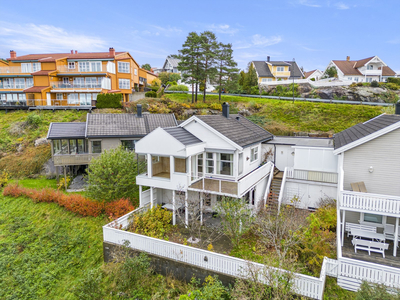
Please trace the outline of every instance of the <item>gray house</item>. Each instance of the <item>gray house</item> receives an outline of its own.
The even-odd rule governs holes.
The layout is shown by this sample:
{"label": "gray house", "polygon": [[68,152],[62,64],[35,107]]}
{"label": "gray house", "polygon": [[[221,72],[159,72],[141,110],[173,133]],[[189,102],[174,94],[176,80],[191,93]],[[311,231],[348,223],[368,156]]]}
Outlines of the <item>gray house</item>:
{"label": "gray house", "polygon": [[168,56],[166,59],[162,68],[162,71],[165,72],[176,73],[180,73],[180,71],[178,69],[178,65],[180,61],[180,59],[174,58],[172,56]]}

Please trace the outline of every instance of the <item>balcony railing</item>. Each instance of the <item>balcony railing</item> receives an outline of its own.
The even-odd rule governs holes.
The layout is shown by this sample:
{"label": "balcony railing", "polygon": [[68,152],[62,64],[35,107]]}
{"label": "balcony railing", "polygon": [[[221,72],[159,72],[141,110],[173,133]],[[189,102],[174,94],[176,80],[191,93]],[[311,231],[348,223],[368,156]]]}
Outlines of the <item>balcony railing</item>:
{"label": "balcony railing", "polygon": [[382,214],[396,216],[400,214],[400,196],[383,195],[379,194],[365,193],[350,191],[341,191],[340,201],[339,203],[341,209],[363,212],[369,212],[378,214]]}
{"label": "balcony railing", "polygon": [[29,74],[32,72],[22,72],[21,67],[19,66],[14,66],[10,67],[0,67],[0,74]]}
{"label": "balcony railing", "polygon": [[61,155],[57,154],[53,156],[54,165],[56,166],[73,165],[81,165],[90,164],[91,160],[101,155],[99,154],[91,154],[87,153],[85,154],[78,154],[72,155],[74,154],[68,155],[69,154]]}
{"label": "balcony railing", "polygon": [[100,83],[86,83],[82,84],[66,83],[55,83],[57,84],[52,84],[52,88],[57,89],[100,89],[102,88],[102,84]]}
{"label": "balcony railing", "polygon": [[316,171],[302,170],[291,168],[287,168],[288,171],[287,178],[302,180],[313,181],[319,182],[334,183],[336,184],[338,181],[338,175],[337,173]]}
{"label": "balcony railing", "polygon": [[274,75],[278,77],[285,77],[290,76],[290,71],[276,71]]}
{"label": "balcony railing", "polygon": [[382,70],[364,70],[364,74],[367,75],[371,75],[382,76]]}
{"label": "balcony railing", "polygon": [[106,65],[102,65],[101,68],[97,68],[93,70],[89,70],[85,69],[84,70],[80,69],[77,65],[76,67],[71,69],[66,66],[58,66],[57,69],[60,73],[103,73],[107,72],[107,67]]}

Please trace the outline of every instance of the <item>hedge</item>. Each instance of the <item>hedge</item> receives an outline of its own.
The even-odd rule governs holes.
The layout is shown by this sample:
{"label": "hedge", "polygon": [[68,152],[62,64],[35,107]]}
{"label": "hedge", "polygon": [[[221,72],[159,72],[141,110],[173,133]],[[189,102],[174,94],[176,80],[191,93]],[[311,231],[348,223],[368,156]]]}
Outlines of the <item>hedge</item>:
{"label": "hedge", "polygon": [[171,91],[188,91],[188,87],[184,85],[173,85],[169,87],[168,90]]}
{"label": "hedge", "polygon": [[145,93],[145,97],[154,98],[158,97],[157,96],[157,93],[153,91],[149,91]]}
{"label": "hedge", "polygon": [[122,94],[116,94],[112,93],[110,94],[100,94],[97,96],[97,100],[96,107],[99,108],[122,108]]}
{"label": "hedge", "polygon": [[399,85],[400,85],[400,78],[390,77],[388,77],[387,80],[388,83],[393,83]]}

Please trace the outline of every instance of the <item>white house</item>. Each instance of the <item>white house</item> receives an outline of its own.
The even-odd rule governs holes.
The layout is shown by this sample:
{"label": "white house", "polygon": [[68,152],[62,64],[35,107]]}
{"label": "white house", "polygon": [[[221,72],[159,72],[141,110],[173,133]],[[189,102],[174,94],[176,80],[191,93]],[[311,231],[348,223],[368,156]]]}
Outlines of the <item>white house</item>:
{"label": "white house", "polygon": [[346,60],[332,60],[328,65],[324,72],[326,75],[326,70],[331,67],[335,67],[337,70],[337,75],[339,80],[346,80],[356,82],[371,82],[375,80],[379,82],[385,82],[388,77],[394,77],[396,74],[390,67],[377,56],[375,56],[359,60],[350,60],[350,56],[347,56]]}
{"label": "white house", "polygon": [[323,72],[318,69],[316,69],[311,71],[305,72],[304,71],[304,75],[305,79],[315,79],[316,81],[320,79],[321,79],[321,78],[323,74]]}
{"label": "white house", "polygon": [[[245,198],[251,207],[256,208],[261,202],[265,201],[268,178],[273,165],[264,161],[261,144],[273,138],[273,135],[240,115],[229,115],[229,104],[223,103],[223,115],[215,115],[193,116],[176,127],[166,128],[158,128],[136,143],[136,153],[147,161],[147,169],[137,176],[136,182],[142,192],[142,186],[150,187],[150,189],[140,193],[140,207],[150,203],[151,207],[158,204],[175,211],[188,205],[188,199],[198,199],[202,196],[200,203],[211,211],[216,202],[223,196]],[[178,203],[178,195],[180,199],[184,198],[184,202]],[[175,212],[173,222],[176,222]],[[186,223],[188,217],[186,212]]]}
{"label": "white house", "polygon": [[400,106],[396,105],[396,114],[392,115],[383,114],[368,121],[354,126],[336,134],[334,138],[335,148],[333,152],[338,158],[338,169],[339,173],[337,203],[337,231],[338,285],[351,290],[357,290],[362,280],[378,283],[382,283],[391,287],[400,287],[400,260],[397,255],[399,235],[400,201],[400,186],[399,182],[400,166]]}

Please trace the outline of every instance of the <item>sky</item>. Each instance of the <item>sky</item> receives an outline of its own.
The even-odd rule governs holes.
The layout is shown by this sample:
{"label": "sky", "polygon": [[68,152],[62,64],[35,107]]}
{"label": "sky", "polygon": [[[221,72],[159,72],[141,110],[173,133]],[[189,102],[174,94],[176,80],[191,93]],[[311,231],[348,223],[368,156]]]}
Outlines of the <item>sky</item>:
{"label": "sky", "polygon": [[377,55],[396,72],[400,74],[400,0],[301,0],[225,1],[219,0],[187,1],[134,1],[122,0],[116,1],[104,0],[90,1],[80,0],[56,1],[0,0],[1,13],[0,26],[0,57],[9,58],[9,50],[15,50],[18,55],[41,53],[67,53],[74,49],[80,52],[106,52],[111,46],[117,51],[128,51],[140,65],[148,63],[153,67],[161,68],[167,56],[171,54],[177,54],[189,32],[195,31],[199,33],[208,30],[213,31],[220,42],[233,44],[234,57],[240,69],[244,69],[251,60],[266,60],[268,55],[273,60],[294,60],[307,71],[317,69],[324,70],[331,60],[344,60],[348,55],[353,61]]}

